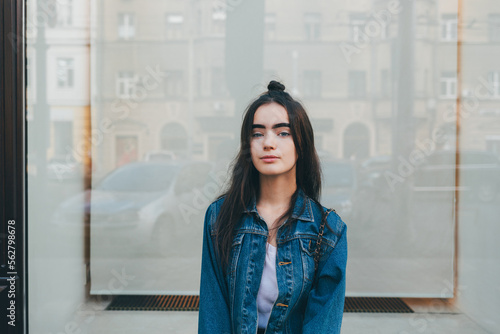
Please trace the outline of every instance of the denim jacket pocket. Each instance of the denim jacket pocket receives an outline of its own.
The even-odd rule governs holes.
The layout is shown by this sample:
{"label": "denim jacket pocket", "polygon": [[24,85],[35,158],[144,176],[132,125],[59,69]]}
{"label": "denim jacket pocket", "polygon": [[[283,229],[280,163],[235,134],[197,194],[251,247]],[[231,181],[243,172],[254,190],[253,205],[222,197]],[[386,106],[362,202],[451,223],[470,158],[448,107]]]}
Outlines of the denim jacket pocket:
{"label": "denim jacket pocket", "polygon": [[[317,238],[313,237],[303,237],[299,239],[303,265],[304,279],[308,282],[312,282],[314,275],[315,266],[314,259],[316,248],[317,242]],[[326,243],[322,242],[319,253],[320,257],[320,261],[325,255],[331,251],[331,247]]]}
{"label": "denim jacket pocket", "polygon": [[312,282],[314,275],[314,252],[316,244],[316,239],[312,237],[301,237],[299,241],[301,252],[303,267],[304,279],[307,283]]}

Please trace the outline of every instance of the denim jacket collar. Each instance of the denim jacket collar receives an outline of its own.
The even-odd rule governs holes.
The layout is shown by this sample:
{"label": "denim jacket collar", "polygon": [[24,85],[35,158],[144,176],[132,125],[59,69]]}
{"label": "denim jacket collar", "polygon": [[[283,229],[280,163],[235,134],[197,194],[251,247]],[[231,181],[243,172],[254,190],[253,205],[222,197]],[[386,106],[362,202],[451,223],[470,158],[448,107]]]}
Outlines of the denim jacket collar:
{"label": "denim jacket collar", "polygon": [[[311,205],[311,200],[304,192],[301,188],[299,188],[297,197],[292,214],[291,218],[299,219],[305,221],[310,221],[310,222],[314,221]],[[251,201],[247,207],[244,211],[246,213],[254,213],[258,214],[256,206],[256,199],[254,194]]]}

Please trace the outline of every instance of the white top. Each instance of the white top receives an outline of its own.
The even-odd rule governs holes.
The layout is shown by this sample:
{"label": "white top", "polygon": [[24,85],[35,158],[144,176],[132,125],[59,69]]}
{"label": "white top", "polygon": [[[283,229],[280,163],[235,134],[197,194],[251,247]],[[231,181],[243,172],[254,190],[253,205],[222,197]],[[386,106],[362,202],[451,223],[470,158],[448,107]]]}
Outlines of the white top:
{"label": "white top", "polygon": [[264,267],[257,298],[258,324],[258,328],[266,328],[272,308],[278,296],[278,289],[276,271],[276,247],[267,242],[266,247],[266,255]]}

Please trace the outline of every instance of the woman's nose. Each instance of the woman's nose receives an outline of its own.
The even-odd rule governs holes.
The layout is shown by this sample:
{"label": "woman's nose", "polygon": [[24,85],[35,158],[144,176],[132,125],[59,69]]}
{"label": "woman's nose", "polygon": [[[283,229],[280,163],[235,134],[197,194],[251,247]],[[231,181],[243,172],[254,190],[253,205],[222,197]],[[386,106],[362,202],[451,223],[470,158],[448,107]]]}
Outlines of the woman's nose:
{"label": "woman's nose", "polygon": [[264,149],[274,149],[276,145],[274,136],[272,135],[265,135],[263,145],[264,143]]}

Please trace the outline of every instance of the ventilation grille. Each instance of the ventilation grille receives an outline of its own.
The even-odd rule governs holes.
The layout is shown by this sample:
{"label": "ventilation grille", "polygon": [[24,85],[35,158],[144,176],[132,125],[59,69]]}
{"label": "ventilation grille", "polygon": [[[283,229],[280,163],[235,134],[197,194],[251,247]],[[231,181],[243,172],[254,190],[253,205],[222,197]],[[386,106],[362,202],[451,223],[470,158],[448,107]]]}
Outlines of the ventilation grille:
{"label": "ventilation grille", "polygon": [[153,296],[135,295],[122,295],[114,298],[105,310],[136,311],[198,311],[199,305],[199,296],[195,295],[157,295]]}
{"label": "ventilation grille", "polygon": [[346,297],[345,302],[344,308],[344,312],[359,313],[413,313],[413,310],[405,303],[399,298],[380,298],[358,297]]}
{"label": "ventilation grille", "polygon": [[[134,311],[198,311],[199,305],[199,296],[195,295],[158,295],[154,296],[136,295],[122,295],[114,298],[105,310]],[[379,298],[357,297],[346,297],[344,308],[344,312],[351,313],[413,313],[413,310],[406,305],[400,298]]]}

